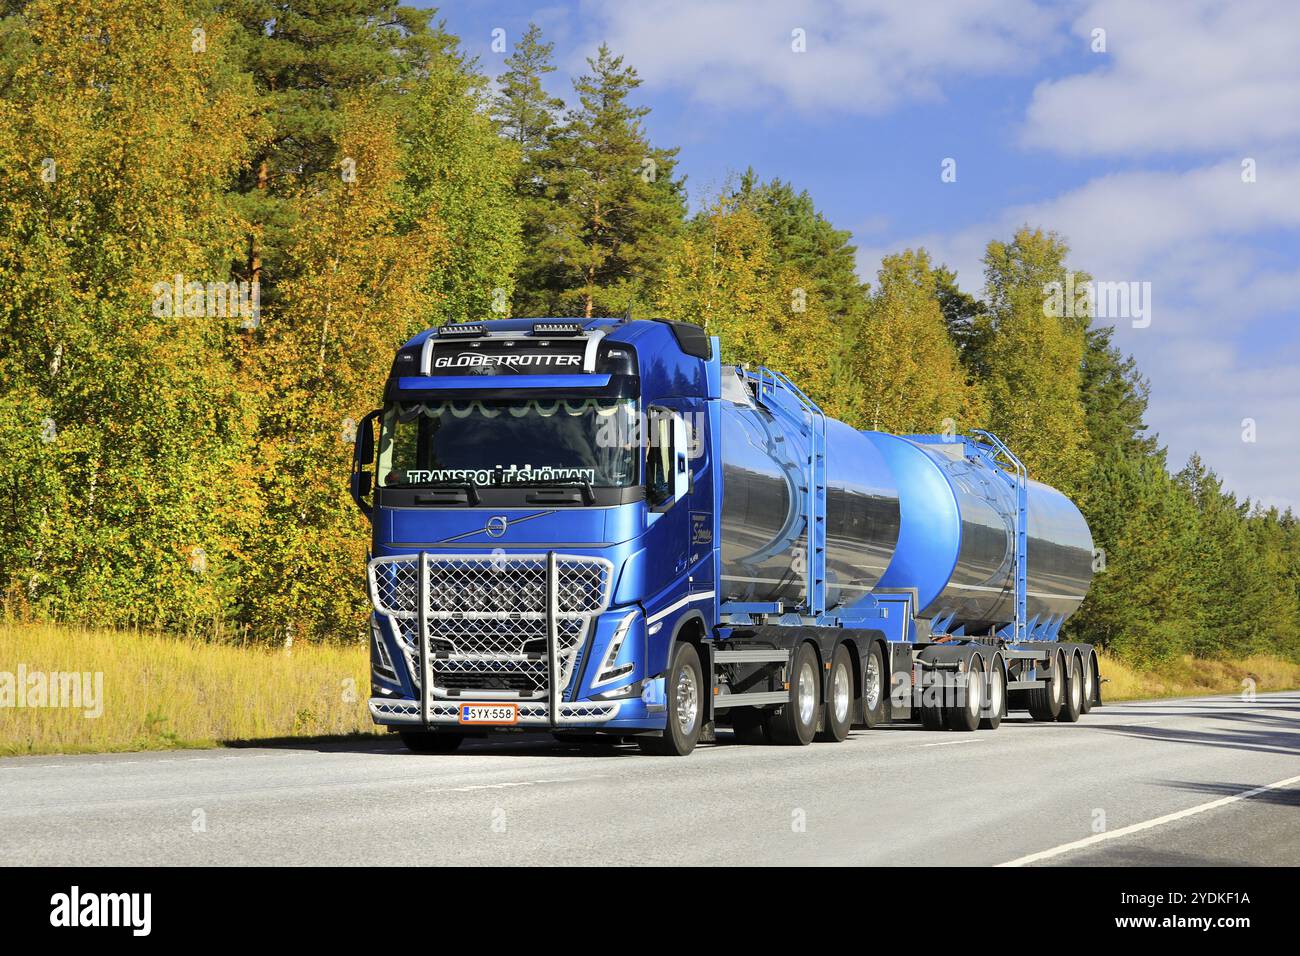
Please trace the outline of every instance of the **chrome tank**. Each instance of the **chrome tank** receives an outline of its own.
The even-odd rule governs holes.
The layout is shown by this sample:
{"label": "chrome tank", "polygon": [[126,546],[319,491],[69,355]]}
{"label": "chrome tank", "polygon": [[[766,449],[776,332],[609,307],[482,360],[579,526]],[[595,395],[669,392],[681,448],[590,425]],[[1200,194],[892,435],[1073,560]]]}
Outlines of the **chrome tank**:
{"label": "chrome tank", "polygon": [[[804,478],[807,448],[804,438],[757,404],[738,376],[725,368],[721,417],[723,478],[721,597],[723,601],[800,603],[805,597],[806,534]],[[827,607],[856,603],[876,585],[891,561],[899,533],[899,503],[892,476],[883,456],[855,430],[837,421],[827,420]]]}
{"label": "chrome tank", "polygon": [[[899,487],[902,528],[895,555],[879,586],[883,588],[916,588],[921,618],[948,621],[948,629],[964,624],[969,635],[1014,619],[1014,536],[1016,505],[1014,486],[982,456],[969,454],[965,441],[946,442],[927,436],[902,437],[869,431],[864,434],[886,458]],[[1067,496],[1031,478],[1027,484],[1027,620],[1032,624],[1059,624],[1077,609],[1088,591],[1092,575],[1093,543],[1085,519]]]}
{"label": "chrome tank", "polygon": [[[860,432],[830,419],[826,441],[828,609],[856,604],[870,591],[916,590],[919,617],[943,623],[948,631],[964,624],[969,635],[1010,622],[1014,616],[1014,490],[1002,472],[981,456],[967,453],[966,442]],[[748,386],[730,368],[724,369],[721,419],[723,476],[721,600],[799,604],[805,599],[806,538],[803,483],[807,450],[804,438],[755,402]],[[1032,479],[1028,484],[1028,621],[1058,624],[1075,611],[1091,581],[1092,540],[1084,519],[1067,497]]]}

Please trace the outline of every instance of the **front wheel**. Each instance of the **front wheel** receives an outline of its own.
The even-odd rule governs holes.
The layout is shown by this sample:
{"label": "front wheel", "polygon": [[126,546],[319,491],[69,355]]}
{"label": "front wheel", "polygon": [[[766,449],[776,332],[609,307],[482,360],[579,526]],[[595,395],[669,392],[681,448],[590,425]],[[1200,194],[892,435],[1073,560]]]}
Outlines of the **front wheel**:
{"label": "front wheel", "polygon": [[638,746],[643,753],[667,756],[686,756],[694,750],[701,734],[705,700],[703,674],[698,653],[693,645],[683,642],[675,645],[667,677],[667,717],[665,729],[661,737],[638,737]]}

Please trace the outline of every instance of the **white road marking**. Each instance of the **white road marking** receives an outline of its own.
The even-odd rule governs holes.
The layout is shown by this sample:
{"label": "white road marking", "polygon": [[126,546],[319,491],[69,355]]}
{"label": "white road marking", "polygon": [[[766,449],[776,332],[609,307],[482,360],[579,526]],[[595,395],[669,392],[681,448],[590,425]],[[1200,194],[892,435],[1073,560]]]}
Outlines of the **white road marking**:
{"label": "white road marking", "polygon": [[1286,779],[1149,820],[1103,833],[1018,858],[998,865],[1002,867],[1018,867],[1050,858],[1078,849],[1146,830],[1240,801],[1262,793],[1300,783],[1300,775]]}
{"label": "white road marking", "polygon": [[558,783],[581,782],[594,779],[603,779],[603,775],[593,775],[583,777],[543,779],[528,781],[506,782],[494,784],[468,785],[463,787],[439,788],[424,791],[429,794],[448,793],[464,793],[491,790],[498,790]]}
{"label": "white road marking", "polygon": [[958,740],[933,743],[921,745],[923,747],[938,747],[979,742],[983,742],[982,738],[971,738]]}

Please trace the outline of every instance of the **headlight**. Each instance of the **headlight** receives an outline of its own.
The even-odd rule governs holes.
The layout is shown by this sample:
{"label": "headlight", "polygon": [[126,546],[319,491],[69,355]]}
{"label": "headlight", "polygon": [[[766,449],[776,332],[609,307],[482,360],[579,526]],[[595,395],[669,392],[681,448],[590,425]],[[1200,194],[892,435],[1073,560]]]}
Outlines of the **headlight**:
{"label": "headlight", "polygon": [[597,677],[591,685],[593,689],[613,682],[633,672],[635,668],[635,662],[616,665],[615,663],[637,614],[633,612],[622,620],[608,646],[597,672]]}

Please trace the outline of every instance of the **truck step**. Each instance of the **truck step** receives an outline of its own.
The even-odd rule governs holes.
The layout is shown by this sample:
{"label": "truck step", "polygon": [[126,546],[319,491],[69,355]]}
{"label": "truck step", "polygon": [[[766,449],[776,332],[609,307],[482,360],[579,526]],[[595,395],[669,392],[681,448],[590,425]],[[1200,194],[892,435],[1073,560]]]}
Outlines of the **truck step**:
{"label": "truck step", "polygon": [[789,658],[789,650],[760,648],[756,649],[714,650],[713,659],[715,663],[725,664],[775,662],[786,662]]}
{"label": "truck step", "polygon": [[714,710],[724,709],[737,706],[753,706],[788,703],[790,698],[788,690],[778,692],[759,692],[736,694],[721,694],[714,697]]}

